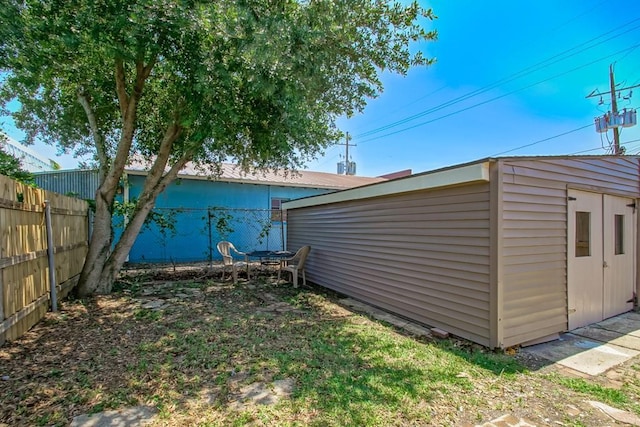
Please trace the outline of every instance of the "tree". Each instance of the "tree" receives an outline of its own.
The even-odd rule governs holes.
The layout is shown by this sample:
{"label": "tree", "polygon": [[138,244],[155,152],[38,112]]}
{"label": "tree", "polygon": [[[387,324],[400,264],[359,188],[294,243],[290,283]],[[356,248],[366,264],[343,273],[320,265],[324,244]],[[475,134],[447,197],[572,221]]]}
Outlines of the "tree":
{"label": "tree", "polygon": [[22,165],[20,160],[4,150],[2,142],[6,137],[0,132],[0,174],[7,176],[15,180],[28,185],[34,185],[34,179],[32,174],[22,168]]}
{"label": "tree", "polygon": [[[410,53],[410,42],[434,40],[437,34],[422,28],[421,21],[434,19],[432,12],[415,3],[405,6],[381,0],[207,0],[4,0],[0,33],[0,67],[8,73],[0,88],[0,98],[5,102],[17,98],[22,108],[13,114],[17,124],[26,132],[28,141],[38,138],[66,149],[95,155],[100,177],[93,235],[79,283],[79,295],[108,292],[157,197],[189,161],[214,173],[218,164],[227,159],[237,162],[243,169],[264,168],[295,170],[342,136],[334,120],[363,109],[367,98],[376,96],[382,89],[380,71],[405,73],[410,66],[430,64],[420,52]],[[150,159],[145,184],[124,232],[112,251],[111,217],[115,192],[127,162],[133,159]]]}

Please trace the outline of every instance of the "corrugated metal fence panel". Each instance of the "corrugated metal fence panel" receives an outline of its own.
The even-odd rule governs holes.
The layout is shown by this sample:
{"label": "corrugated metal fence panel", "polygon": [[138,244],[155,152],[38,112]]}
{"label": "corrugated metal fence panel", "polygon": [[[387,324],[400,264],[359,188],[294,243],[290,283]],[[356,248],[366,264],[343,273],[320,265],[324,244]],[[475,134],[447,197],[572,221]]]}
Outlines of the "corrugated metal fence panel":
{"label": "corrugated metal fence panel", "polygon": [[574,186],[636,197],[639,195],[638,158],[611,157],[609,158],[543,159],[527,160],[510,159],[502,161],[503,179],[503,210],[501,219],[503,234],[503,306],[502,321],[504,337],[503,346],[510,346],[559,332],[567,329],[567,277],[566,273],[567,233],[567,186]]}
{"label": "corrugated metal fence panel", "polygon": [[489,341],[489,187],[486,183],[433,191],[425,191],[290,210],[287,237],[289,250],[310,244],[312,248],[308,261],[307,276],[310,281],[428,325],[440,327],[460,336],[487,345]]}
{"label": "corrugated metal fence panel", "polygon": [[63,170],[59,171],[38,173],[34,174],[35,181],[37,186],[43,189],[61,194],[84,199],[95,199],[95,194],[99,184],[98,170]]}

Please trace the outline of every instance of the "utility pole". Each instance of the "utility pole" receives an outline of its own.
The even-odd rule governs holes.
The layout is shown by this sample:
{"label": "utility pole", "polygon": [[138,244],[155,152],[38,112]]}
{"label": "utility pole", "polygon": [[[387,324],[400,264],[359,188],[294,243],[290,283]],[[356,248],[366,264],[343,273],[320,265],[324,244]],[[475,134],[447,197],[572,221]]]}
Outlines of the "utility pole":
{"label": "utility pole", "polygon": [[353,147],[357,145],[353,144],[350,144],[351,137],[349,133],[347,132],[346,131],[345,139],[345,143],[337,145],[344,145],[345,147],[345,156],[344,169],[344,173],[345,175],[349,175],[350,166],[349,153],[349,147],[351,146]]}
{"label": "utility pole", "polygon": [[[610,64],[610,87],[612,107],[612,113],[614,118],[618,116],[616,96],[615,82],[614,77],[613,64]],[[622,154],[620,148],[619,129],[617,126],[613,128],[614,144],[614,154],[618,155]]]}
{"label": "utility pole", "polygon": [[345,174],[348,174],[349,158],[349,146],[350,136],[348,132],[346,132],[345,139],[345,155],[346,163]]}
{"label": "utility pole", "polygon": [[[637,122],[636,113],[635,109],[629,109],[625,108],[621,114],[618,110],[617,103],[617,96],[616,91],[619,92],[632,89],[640,86],[640,85],[634,85],[626,88],[616,89],[614,73],[614,64],[610,64],[609,71],[609,77],[610,81],[609,89],[611,100],[611,111],[604,115],[595,118],[596,126],[596,131],[600,133],[605,133],[609,130],[613,130],[613,155],[623,155],[625,151],[621,148],[620,139],[620,131],[619,127],[628,127],[635,126]],[[588,98],[600,96],[600,104],[603,104],[602,97],[603,94],[597,88],[585,97]],[[631,99],[631,90],[628,97],[624,99]]]}

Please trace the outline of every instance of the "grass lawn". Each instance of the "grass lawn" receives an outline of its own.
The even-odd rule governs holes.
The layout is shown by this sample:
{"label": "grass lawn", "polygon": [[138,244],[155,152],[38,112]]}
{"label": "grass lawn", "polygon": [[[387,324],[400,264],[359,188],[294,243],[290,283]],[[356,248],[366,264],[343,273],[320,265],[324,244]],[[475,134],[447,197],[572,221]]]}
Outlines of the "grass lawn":
{"label": "grass lawn", "polygon": [[[120,283],[114,295],[64,302],[60,314],[52,314],[21,339],[0,348],[0,375],[9,377],[0,382],[0,422],[9,425],[67,425],[75,415],[149,404],[159,411],[153,425],[269,425],[332,426],[449,425],[480,424],[505,414],[513,414],[541,425],[592,425],[613,424],[611,419],[584,403],[588,400],[597,400],[640,415],[640,363],[636,360],[627,364],[615,382],[606,376],[586,379],[563,375],[552,368],[528,368],[520,357],[487,350],[460,339],[428,340],[416,338],[335,304],[336,295],[316,288],[293,289],[289,284],[275,284],[266,278],[234,285],[205,277],[162,277],[137,276]],[[293,385],[288,395],[271,405],[254,404],[241,400],[243,388],[262,383],[267,390],[281,379]]]}

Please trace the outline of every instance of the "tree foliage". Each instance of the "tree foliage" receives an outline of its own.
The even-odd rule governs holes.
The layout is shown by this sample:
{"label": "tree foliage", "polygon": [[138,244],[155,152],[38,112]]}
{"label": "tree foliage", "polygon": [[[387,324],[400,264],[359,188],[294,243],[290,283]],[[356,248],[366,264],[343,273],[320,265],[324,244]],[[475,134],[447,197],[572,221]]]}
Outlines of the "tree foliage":
{"label": "tree foliage", "polygon": [[[340,115],[351,115],[363,109],[367,99],[381,92],[380,71],[406,73],[410,66],[431,63],[419,53],[411,53],[409,43],[435,39],[435,32],[428,32],[420,25],[435,16],[415,3],[407,5],[380,0],[213,0],[5,0],[0,17],[0,68],[9,73],[0,88],[0,97],[4,102],[16,98],[22,106],[13,116],[30,141],[37,138],[77,153],[93,155],[100,172],[101,185],[96,196],[96,227],[81,280],[81,294],[108,290],[157,196],[189,161],[215,172],[215,166],[228,159],[245,168],[296,169],[342,136],[334,123]],[[110,220],[117,183],[128,161],[145,159],[149,173],[129,223],[114,251],[110,251],[112,234]]]}

